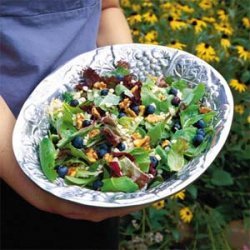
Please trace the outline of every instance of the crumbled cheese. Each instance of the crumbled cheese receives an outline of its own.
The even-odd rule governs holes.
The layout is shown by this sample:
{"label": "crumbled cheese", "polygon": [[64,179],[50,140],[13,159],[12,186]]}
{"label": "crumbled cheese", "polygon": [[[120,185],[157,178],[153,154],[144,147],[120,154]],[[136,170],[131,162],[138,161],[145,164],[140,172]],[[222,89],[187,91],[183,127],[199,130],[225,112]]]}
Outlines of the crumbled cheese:
{"label": "crumbled cheese", "polygon": [[114,89],[112,88],[110,88],[109,91],[110,93],[114,93]]}
{"label": "crumbled cheese", "polygon": [[92,91],[87,87],[89,86],[83,86],[82,90],[83,89],[85,91],[90,91],[88,92]]}

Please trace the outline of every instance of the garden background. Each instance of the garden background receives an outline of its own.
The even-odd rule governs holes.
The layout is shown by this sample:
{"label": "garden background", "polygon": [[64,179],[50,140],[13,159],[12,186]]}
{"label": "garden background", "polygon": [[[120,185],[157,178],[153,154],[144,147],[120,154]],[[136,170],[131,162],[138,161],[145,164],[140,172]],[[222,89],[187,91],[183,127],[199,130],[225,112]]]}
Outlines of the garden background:
{"label": "garden background", "polygon": [[185,190],[173,196],[158,202],[143,210],[124,217],[121,222],[120,233],[120,249],[136,249],[140,250],[147,249],[203,249],[216,250],[239,249],[246,250],[250,249],[250,170],[250,52],[250,0],[202,0],[164,1],[120,0],[131,29],[135,43],[141,43],[156,44],[184,50],[193,54],[208,62],[224,76],[230,87],[234,97],[234,119],[229,137],[222,151],[205,174]]}

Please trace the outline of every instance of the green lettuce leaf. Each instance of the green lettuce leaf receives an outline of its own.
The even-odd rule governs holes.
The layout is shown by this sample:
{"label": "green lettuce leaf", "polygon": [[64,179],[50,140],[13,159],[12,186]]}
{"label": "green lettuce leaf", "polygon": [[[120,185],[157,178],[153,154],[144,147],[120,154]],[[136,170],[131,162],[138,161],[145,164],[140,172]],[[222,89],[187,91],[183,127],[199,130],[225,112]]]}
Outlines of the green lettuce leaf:
{"label": "green lettuce leaf", "polygon": [[133,180],[126,176],[121,176],[123,177],[112,177],[108,179],[104,179],[103,181],[103,185],[101,189],[101,191],[106,192],[126,192],[124,193],[134,192],[138,190],[139,188],[138,186]]}

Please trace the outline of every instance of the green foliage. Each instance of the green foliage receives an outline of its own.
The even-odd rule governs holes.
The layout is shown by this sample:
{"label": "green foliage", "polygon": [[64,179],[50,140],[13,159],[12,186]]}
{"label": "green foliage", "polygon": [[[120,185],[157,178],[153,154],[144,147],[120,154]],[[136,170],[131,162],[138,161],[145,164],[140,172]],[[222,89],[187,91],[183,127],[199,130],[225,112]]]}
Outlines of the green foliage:
{"label": "green foliage", "polygon": [[[132,1],[122,0],[121,2],[128,20],[135,42],[156,44],[183,49],[205,60],[221,73],[228,82],[234,97],[235,111],[232,127],[227,141],[219,155],[208,170],[194,183],[186,188],[184,200],[176,197],[172,197],[148,207],[143,210],[125,217],[122,221],[120,249],[177,249],[226,250],[231,248],[225,233],[231,221],[236,220],[243,220],[245,228],[250,228],[250,178],[249,174],[250,156],[250,93],[249,89],[250,79],[250,36],[249,1],[220,1],[214,0],[182,1],[166,0],[148,1],[136,0]],[[193,123],[199,119],[196,105],[191,105],[189,110],[182,112],[181,120],[183,127],[187,123]],[[189,208],[193,216],[189,223],[180,215],[184,208]],[[142,101],[150,103],[154,97],[146,88]],[[207,51],[197,46],[203,43],[215,53],[205,58],[203,56]],[[155,151],[163,158],[168,159],[166,151],[158,145]],[[181,82],[174,83],[172,79],[167,79],[168,83],[179,89],[185,88]],[[179,133],[179,137],[188,139],[190,134],[196,131],[188,131],[184,130]],[[160,138],[160,127],[158,132],[152,129],[151,133]],[[204,89],[202,85],[196,88],[198,93],[203,93]],[[186,155],[196,155],[195,151],[188,151]],[[193,102],[192,98],[187,95],[186,102]],[[169,166],[158,166],[159,171]],[[202,119],[214,119],[206,116]],[[177,20],[181,26],[177,27]],[[162,108],[159,102],[158,108]]]}

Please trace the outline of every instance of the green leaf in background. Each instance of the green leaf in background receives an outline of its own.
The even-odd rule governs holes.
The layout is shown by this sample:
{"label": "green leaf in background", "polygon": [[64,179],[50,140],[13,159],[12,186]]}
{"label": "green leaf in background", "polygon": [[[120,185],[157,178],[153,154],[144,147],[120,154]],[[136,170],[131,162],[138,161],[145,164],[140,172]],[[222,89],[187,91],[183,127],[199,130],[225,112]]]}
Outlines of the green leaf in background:
{"label": "green leaf in background", "polygon": [[52,142],[49,138],[43,138],[39,144],[39,155],[41,166],[41,168],[44,174],[50,181],[54,181],[57,177],[58,176],[56,170],[54,169],[55,165],[56,151]]}
{"label": "green leaf in background", "polygon": [[125,176],[121,176],[123,177],[112,177],[108,179],[104,179],[103,181],[103,185],[101,189],[101,191],[106,192],[124,192],[128,193],[130,192],[134,192],[139,189],[138,185],[132,181],[129,177]]}
{"label": "green leaf in background", "polygon": [[177,171],[181,170],[185,163],[183,154],[179,153],[176,151],[172,149],[170,149],[170,151],[168,153],[168,161],[167,159],[168,165],[171,171]]}
{"label": "green leaf in background", "polygon": [[150,142],[152,146],[155,146],[158,142],[159,144],[160,139],[162,139],[164,134],[165,122],[160,122],[158,123],[148,131],[148,135],[150,138]]}
{"label": "green leaf in background", "polygon": [[83,186],[85,186],[89,184],[95,180],[97,178],[92,176],[91,177],[87,178],[79,178],[71,176],[67,176],[66,174],[65,179],[65,180],[72,184]]}
{"label": "green leaf in background", "polygon": [[212,174],[211,183],[217,186],[229,186],[233,184],[234,182],[232,177],[230,173],[220,169],[216,169]]}
{"label": "green leaf in background", "polygon": [[136,163],[143,172],[148,172],[149,170],[150,162],[149,151],[144,149],[145,148],[135,148],[128,152],[135,157],[135,161]]}

